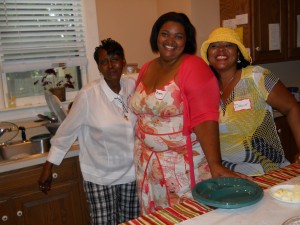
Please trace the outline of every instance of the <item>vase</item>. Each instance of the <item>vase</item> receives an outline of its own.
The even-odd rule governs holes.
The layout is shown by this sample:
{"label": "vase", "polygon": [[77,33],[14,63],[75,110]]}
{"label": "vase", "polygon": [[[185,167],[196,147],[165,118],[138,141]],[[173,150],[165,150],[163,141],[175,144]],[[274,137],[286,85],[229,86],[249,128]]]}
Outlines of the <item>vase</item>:
{"label": "vase", "polygon": [[50,88],[49,91],[53,94],[58,97],[58,99],[62,102],[66,101],[66,88],[64,87],[57,87],[53,88]]}

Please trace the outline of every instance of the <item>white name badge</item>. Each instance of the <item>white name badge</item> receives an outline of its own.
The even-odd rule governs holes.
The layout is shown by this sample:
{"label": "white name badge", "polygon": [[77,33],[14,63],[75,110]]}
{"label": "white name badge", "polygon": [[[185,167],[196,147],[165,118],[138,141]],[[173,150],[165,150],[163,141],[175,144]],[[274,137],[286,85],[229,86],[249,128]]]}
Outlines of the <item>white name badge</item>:
{"label": "white name badge", "polygon": [[250,99],[243,99],[245,100],[234,101],[234,111],[247,110],[252,108],[251,104]]}
{"label": "white name badge", "polygon": [[166,91],[161,90],[157,90],[156,89],[155,96],[158,100],[162,100],[166,94]]}

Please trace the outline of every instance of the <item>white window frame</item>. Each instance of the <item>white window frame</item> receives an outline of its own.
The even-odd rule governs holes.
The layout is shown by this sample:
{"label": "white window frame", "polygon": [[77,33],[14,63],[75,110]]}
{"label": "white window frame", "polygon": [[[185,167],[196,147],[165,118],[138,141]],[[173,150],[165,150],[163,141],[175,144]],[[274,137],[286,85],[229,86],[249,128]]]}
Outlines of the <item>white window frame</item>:
{"label": "white window frame", "polygon": [[[16,72],[33,70],[38,69],[46,69],[54,67],[54,65],[64,63],[67,67],[76,66],[80,66],[82,83],[85,84],[87,81],[87,64],[84,35],[84,21],[80,22],[79,30],[77,29],[75,33],[80,35],[81,42],[65,42],[68,44],[59,46],[57,49],[53,48],[58,44],[53,42],[51,47],[51,37],[45,44],[37,45],[22,45],[22,38],[16,39],[16,41],[24,47],[21,48],[15,44],[9,46],[6,41],[6,46],[2,45],[0,39],[0,70],[1,74],[0,85],[0,90],[2,90],[0,94],[0,111],[7,109],[8,103],[6,96],[8,92],[6,81],[6,73],[11,72]],[[17,3],[42,4],[48,2],[54,5],[52,10],[55,10],[55,4],[66,3],[74,3],[78,10],[78,18],[83,20],[82,12],[84,8],[81,0],[53,0],[49,1],[43,0],[1,0],[3,4],[11,3],[15,3],[16,7],[19,7]],[[21,99],[17,99],[17,106],[19,105],[23,108],[38,106],[45,104],[44,96],[33,97]],[[52,50],[57,50],[65,48],[73,49],[74,48],[79,49],[76,54],[77,56],[72,55],[72,53],[68,55],[62,55],[65,53],[57,51],[54,55],[55,57],[51,58],[51,54],[45,54],[50,47]],[[22,59],[18,59],[18,54],[13,54],[20,52],[28,53],[28,49],[31,49],[38,54],[41,54],[41,57],[30,59],[26,58]],[[74,92],[67,92],[67,100],[71,101],[75,96],[77,92],[73,91]],[[42,7],[36,6],[36,10],[41,10]],[[9,10],[8,6],[5,10]],[[43,25],[47,26],[47,22]],[[5,53],[12,53],[11,55]],[[6,40],[10,41],[11,38]],[[1,26],[0,28],[0,34],[1,32]],[[48,39],[46,34],[46,39]],[[46,45],[50,43],[50,45]]]}

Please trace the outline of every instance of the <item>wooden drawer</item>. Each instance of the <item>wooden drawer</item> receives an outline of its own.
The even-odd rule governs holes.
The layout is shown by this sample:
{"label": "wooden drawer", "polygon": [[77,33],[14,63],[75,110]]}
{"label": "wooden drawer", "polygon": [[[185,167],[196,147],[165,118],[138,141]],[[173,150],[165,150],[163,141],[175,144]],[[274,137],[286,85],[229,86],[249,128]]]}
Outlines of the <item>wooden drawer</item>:
{"label": "wooden drawer", "polygon": [[[6,195],[13,195],[18,192],[19,194],[29,192],[36,191],[40,192],[37,182],[42,171],[43,164],[39,165],[7,172],[0,174],[1,179],[0,180],[0,199]],[[72,180],[78,179],[78,174],[80,174],[78,160],[77,156],[72,158],[64,159],[61,165],[53,167],[53,176],[54,178],[52,184],[53,186]]]}

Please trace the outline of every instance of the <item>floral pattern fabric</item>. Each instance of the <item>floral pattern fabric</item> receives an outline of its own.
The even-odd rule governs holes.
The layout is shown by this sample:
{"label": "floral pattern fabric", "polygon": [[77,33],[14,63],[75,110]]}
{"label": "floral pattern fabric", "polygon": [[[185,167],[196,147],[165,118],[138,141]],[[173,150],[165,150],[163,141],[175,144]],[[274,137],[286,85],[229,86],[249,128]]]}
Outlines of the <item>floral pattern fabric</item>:
{"label": "floral pattern fabric", "polygon": [[[142,82],[138,84],[137,88],[130,101],[130,106],[133,111],[138,117],[135,134],[135,149],[134,156],[135,160],[137,181],[141,210],[144,215],[152,212],[175,204],[192,197],[190,185],[190,165],[188,159],[188,152],[186,144],[186,136],[182,135],[183,125],[183,102],[179,88],[174,80],[166,84],[162,89],[152,93],[147,93]],[[211,176],[206,159],[195,134],[191,133],[191,138],[193,149],[194,170],[196,182],[210,178]]]}

